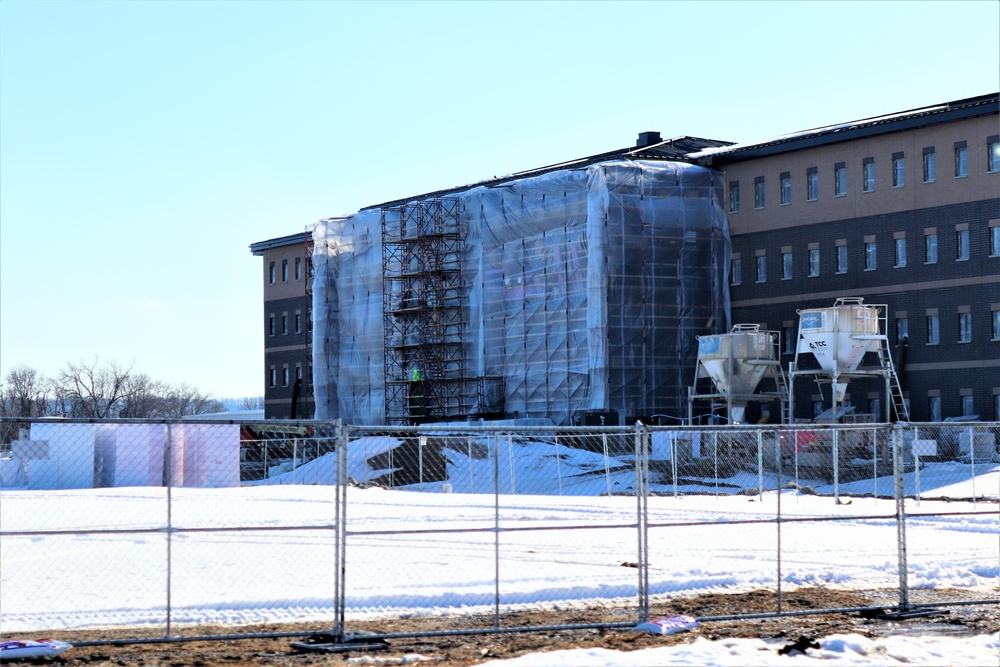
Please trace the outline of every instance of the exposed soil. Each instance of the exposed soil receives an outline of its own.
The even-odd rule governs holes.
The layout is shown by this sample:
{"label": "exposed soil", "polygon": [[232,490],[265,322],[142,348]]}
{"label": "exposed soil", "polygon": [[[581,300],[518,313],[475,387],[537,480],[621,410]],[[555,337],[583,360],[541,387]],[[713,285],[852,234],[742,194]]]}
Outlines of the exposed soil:
{"label": "exposed soil", "polygon": [[[704,620],[697,629],[669,636],[656,636],[635,632],[628,628],[601,628],[570,630],[551,630],[390,638],[386,649],[329,653],[301,652],[290,645],[326,628],[315,625],[285,625],[183,628],[182,635],[302,632],[301,636],[259,639],[231,639],[75,646],[58,658],[20,661],[12,664],[150,666],[156,667],[260,665],[284,667],[346,664],[348,659],[363,656],[384,659],[416,654],[435,659],[430,665],[446,667],[473,665],[492,659],[511,658],[527,653],[575,648],[598,647],[626,651],[690,642],[695,638],[762,638],[790,644],[803,637],[813,639],[837,633],[855,633],[870,637],[898,634],[929,635],[969,635],[1000,632],[1000,605],[981,604],[965,606],[943,607],[938,615],[894,621],[874,618],[872,613],[844,612],[743,620]],[[685,613],[700,618],[774,612],[776,600],[773,591],[758,591],[742,594],[712,594],[671,600],[652,605],[651,618]],[[815,609],[845,609],[896,604],[895,592],[844,592],[813,588],[784,593],[781,606],[785,614]],[[428,633],[450,630],[466,631],[493,626],[494,617],[469,615],[459,618],[410,618],[348,623],[348,632],[385,634]],[[553,612],[518,612],[500,618],[501,628],[574,624],[623,623],[635,619],[635,609],[602,609]],[[46,635],[68,642],[100,642],[139,636],[135,630],[87,630]],[[933,604],[935,600],[959,600],[969,595],[959,591],[921,591],[920,602]],[[29,634],[17,638],[39,638]],[[12,639],[5,633],[0,639]]]}

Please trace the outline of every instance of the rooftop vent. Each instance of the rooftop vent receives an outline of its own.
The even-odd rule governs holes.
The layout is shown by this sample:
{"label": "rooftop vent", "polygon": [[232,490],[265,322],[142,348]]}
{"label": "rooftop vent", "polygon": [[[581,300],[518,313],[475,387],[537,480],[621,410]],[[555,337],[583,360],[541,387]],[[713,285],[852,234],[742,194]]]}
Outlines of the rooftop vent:
{"label": "rooftop vent", "polygon": [[662,140],[659,132],[654,131],[640,132],[635,146],[638,148],[649,146],[654,144],[661,143]]}

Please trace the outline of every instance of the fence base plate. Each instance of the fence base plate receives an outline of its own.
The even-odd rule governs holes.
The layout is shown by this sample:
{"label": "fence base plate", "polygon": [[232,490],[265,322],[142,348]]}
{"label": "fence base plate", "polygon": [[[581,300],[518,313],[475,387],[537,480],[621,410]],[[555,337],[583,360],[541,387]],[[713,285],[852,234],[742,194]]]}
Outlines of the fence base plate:
{"label": "fence base plate", "polygon": [[915,609],[913,610],[905,610],[882,613],[876,617],[881,620],[904,620],[914,618],[919,618],[940,615],[948,615],[950,611],[938,609]]}
{"label": "fence base plate", "polygon": [[361,636],[340,636],[328,633],[316,633],[306,637],[304,641],[291,643],[291,647],[299,651],[307,652],[336,653],[355,651],[371,652],[386,649],[390,645],[384,640]]}

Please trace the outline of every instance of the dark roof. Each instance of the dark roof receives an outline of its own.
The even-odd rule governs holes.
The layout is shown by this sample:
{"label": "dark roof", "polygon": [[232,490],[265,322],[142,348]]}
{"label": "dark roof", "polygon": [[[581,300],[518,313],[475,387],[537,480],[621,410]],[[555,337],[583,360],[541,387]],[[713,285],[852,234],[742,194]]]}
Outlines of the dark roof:
{"label": "dark roof", "polygon": [[259,256],[263,255],[264,251],[269,249],[306,243],[311,237],[311,231],[307,231],[254,243],[249,246],[253,255]]}
{"label": "dark roof", "polygon": [[688,155],[707,149],[731,145],[732,142],[684,136],[659,142],[648,146],[623,148],[578,159],[537,168],[479,182],[417,195],[365,207],[360,210],[370,210],[399,205],[410,202],[457,194],[474,187],[494,187],[510,183],[516,180],[565,169],[579,169],[594,164],[617,159],[640,160],[657,160],[683,162],[694,162]]}
{"label": "dark roof", "polygon": [[689,159],[705,166],[717,166],[776,154],[826,145],[980,116],[1000,113],[1000,92],[964,99],[955,101],[793,133],[755,142],[735,144],[719,148],[709,148],[687,155]]}

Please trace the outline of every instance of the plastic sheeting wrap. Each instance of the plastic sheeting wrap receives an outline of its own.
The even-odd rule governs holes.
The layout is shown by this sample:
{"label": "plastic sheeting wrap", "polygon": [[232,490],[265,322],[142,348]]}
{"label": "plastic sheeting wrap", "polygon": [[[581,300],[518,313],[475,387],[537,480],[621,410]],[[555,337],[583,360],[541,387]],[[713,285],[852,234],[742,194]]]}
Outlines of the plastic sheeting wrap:
{"label": "plastic sheeting wrap", "polygon": [[[697,335],[728,331],[729,321],[727,272],[730,245],[727,222],[721,204],[721,173],[685,163],[653,161],[612,161],[503,183],[472,187],[454,195],[461,202],[463,240],[461,260],[464,376],[501,376],[504,388],[504,410],[509,416],[550,418],[557,424],[576,423],[586,412],[616,412],[620,421],[657,414],[683,416],[697,356]],[[314,387],[317,419],[341,418],[352,424],[385,424],[385,320],[383,314],[381,212],[376,209],[318,223],[314,229]]]}

